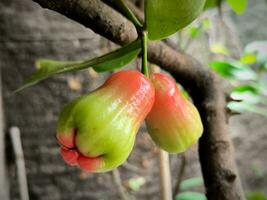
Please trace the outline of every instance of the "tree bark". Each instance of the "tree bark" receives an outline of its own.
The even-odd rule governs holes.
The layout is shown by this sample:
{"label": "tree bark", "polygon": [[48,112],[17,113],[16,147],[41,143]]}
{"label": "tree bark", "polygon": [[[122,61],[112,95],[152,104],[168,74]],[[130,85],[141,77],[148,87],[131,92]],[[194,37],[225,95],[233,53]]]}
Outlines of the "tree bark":
{"label": "tree bark", "polygon": [[[213,72],[202,66],[200,63],[190,56],[176,51],[172,49],[162,42],[149,43],[148,53],[149,61],[158,65],[172,74],[174,78],[186,88],[190,93],[194,101],[200,112],[204,127],[204,133],[199,142],[199,151],[201,166],[205,184],[207,198],[210,200],[243,200],[244,196],[235,162],[233,146],[229,134],[226,109],[226,97],[220,85],[220,80]],[[116,43],[121,45],[129,43],[137,38],[137,33],[133,25],[120,14],[109,6],[98,0],[33,0],[42,6],[60,13],[80,23],[106,38]]]}

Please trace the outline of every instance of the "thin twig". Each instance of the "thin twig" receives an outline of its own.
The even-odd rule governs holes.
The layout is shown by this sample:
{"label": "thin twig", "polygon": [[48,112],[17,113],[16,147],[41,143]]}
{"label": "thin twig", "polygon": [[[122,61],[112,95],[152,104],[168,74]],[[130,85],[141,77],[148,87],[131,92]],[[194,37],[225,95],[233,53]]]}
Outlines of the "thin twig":
{"label": "thin twig", "polygon": [[180,187],[182,181],[183,175],[185,171],[185,166],[186,168],[187,162],[186,153],[183,153],[181,156],[181,162],[178,172],[176,180],[177,180],[176,184],[174,188],[173,195],[173,199],[175,199],[175,196],[179,193]]}
{"label": "thin twig", "polygon": [[139,173],[140,171],[140,169],[136,166],[132,164],[131,164],[126,161],[126,162],[123,163],[122,167],[123,167],[136,173]]}
{"label": "thin twig", "polygon": [[131,199],[129,195],[123,186],[122,183],[119,171],[118,169],[114,169],[112,172],[113,178],[115,182],[118,187],[119,193],[122,200],[129,200]]}
{"label": "thin twig", "polygon": [[5,154],[6,154],[5,147],[5,135],[4,128],[5,130],[4,123],[4,113],[3,109],[2,90],[2,73],[0,69],[0,199],[8,200],[10,199],[9,192],[9,181],[8,176],[6,163],[6,159]]}
{"label": "thin twig", "polygon": [[161,190],[162,200],[172,200],[171,179],[170,173],[169,158],[169,154],[166,152],[162,150],[161,149],[159,153],[160,163],[160,180]]}
{"label": "thin twig", "polygon": [[19,188],[21,200],[29,200],[28,187],[27,182],[27,178],[26,173],[25,164],[22,146],[20,136],[20,131],[18,127],[11,127],[10,130],[10,134],[13,148],[16,160],[17,171],[19,186]]}

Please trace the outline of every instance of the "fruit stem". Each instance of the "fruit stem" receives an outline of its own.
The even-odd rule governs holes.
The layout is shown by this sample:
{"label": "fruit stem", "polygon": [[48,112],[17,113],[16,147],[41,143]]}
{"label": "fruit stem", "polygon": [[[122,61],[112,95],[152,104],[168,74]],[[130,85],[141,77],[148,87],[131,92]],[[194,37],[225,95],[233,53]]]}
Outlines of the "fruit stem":
{"label": "fruit stem", "polygon": [[142,24],[141,23],[133,13],[129,7],[127,5],[124,0],[115,0],[115,4],[120,8],[128,19],[134,24],[137,29],[141,29],[142,28]]}
{"label": "fruit stem", "polygon": [[141,41],[142,45],[141,43],[142,47],[142,73],[146,76],[148,77],[149,75],[148,66],[147,53],[148,39],[148,35],[147,31],[143,31],[142,34]]}

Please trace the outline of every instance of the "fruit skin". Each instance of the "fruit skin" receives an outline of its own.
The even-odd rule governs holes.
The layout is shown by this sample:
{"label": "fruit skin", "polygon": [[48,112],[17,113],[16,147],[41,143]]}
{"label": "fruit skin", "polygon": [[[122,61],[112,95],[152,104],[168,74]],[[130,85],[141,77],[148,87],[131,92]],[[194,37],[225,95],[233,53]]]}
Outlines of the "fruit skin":
{"label": "fruit skin", "polygon": [[202,134],[203,130],[203,126],[198,111],[192,103],[187,99],[183,97],[174,79],[164,74],[155,73],[150,76],[151,81],[155,88],[155,102],[153,106],[151,111],[146,118],[146,123],[148,131],[154,142],[160,147],[166,151],[170,153],[176,153],[183,152],[198,140]]}
{"label": "fruit skin", "polygon": [[103,172],[111,170],[124,162],[129,155],[133,147],[136,135],[141,123],[153,106],[155,93],[154,88],[150,81],[143,75],[140,72],[128,70],[130,71],[122,71],[111,75],[103,85],[94,91],[73,101],[65,106],[59,117],[56,136],[61,147],[61,155],[68,165],[78,165],[83,169],[89,172]]}

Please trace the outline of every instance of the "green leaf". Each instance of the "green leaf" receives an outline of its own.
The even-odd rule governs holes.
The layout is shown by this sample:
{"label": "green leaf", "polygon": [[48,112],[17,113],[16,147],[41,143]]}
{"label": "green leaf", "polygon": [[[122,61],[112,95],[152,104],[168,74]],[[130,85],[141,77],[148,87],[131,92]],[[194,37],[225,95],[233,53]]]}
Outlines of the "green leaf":
{"label": "green leaf", "polygon": [[129,44],[124,47],[121,48],[116,51],[113,52],[101,57],[103,61],[99,61],[97,62],[92,66],[96,72],[103,72],[112,70],[120,68],[126,65],[132,61],[134,59],[135,59],[140,52],[141,48],[141,42],[139,39]]}
{"label": "green leaf", "polygon": [[208,9],[212,8],[217,7],[220,5],[221,1],[222,0],[206,0],[206,5],[205,3],[204,9]]}
{"label": "green leaf", "polygon": [[212,61],[214,62],[210,63],[210,67],[222,76],[226,78],[228,78],[236,80],[256,80],[258,76],[257,75],[250,67],[239,62],[233,61],[228,62],[224,61]]}
{"label": "green leaf", "polygon": [[267,96],[267,80],[265,79],[260,79],[257,84],[258,85],[256,85],[258,90],[264,95]]}
{"label": "green leaf", "polygon": [[246,194],[247,200],[267,200],[267,197],[264,193],[260,192],[250,192]]}
{"label": "green leaf", "polygon": [[189,28],[189,30],[191,38],[195,38],[199,36],[200,35],[202,30],[201,29],[201,28],[193,26]]}
{"label": "green leaf", "polygon": [[229,102],[227,106],[230,110],[241,113],[246,112],[250,112],[262,115],[262,116],[267,117],[267,110],[261,107],[255,105],[249,102],[244,101],[240,102],[230,101],[232,102]]}
{"label": "green leaf", "polygon": [[256,62],[257,60],[257,56],[254,54],[247,54],[243,55],[240,59],[240,62],[244,64],[252,64]]}
{"label": "green leaf", "polygon": [[247,54],[256,54],[257,60],[257,62],[262,63],[266,63],[267,61],[267,41],[257,41],[253,42],[249,44],[245,47],[245,51],[243,51]]}
{"label": "green leaf", "polygon": [[192,188],[202,186],[203,184],[204,183],[202,178],[200,177],[196,177],[188,179],[187,179],[181,182],[180,188],[183,190],[191,189]]}
{"label": "green leaf", "polygon": [[248,102],[252,104],[256,104],[261,102],[262,98],[259,94],[259,92],[257,88],[251,85],[242,85],[242,86],[235,87],[231,93],[231,98],[238,101],[244,101]]}
{"label": "green leaf", "polygon": [[185,192],[178,194],[175,198],[175,200],[206,200],[206,196],[204,194],[196,192]]}
{"label": "green leaf", "polygon": [[141,186],[143,186],[145,183],[146,182],[144,177],[136,177],[138,178],[133,178],[129,179],[128,184],[131,189],[135,191],[136,191],[140,190]]}
{"label": "green leaf", "polygon": [[238,14],[242,14],[246,9],[248,4],[248,0],[227,0],[227,2],[232,9]]}
{"label": "green leaf", "polygon": [[210,29],[212,24],[211,25],[211,21],[208,19],[203,19],[201,22],[201,24],[204,30]]}
{"label": "green leaf", "polygon": [[223,44],[217,43],[213,43],[215,44],[210,45],[210,49],[212,53],[225,55],[228,56],[230,55],[229,51]]}
{"label": "green leaf", "polygon": [[248,91],[244,92],[232,92],[231,94],[231,98],[238,101],[242,100],[250,103],[255,104],[260,103],[261,99],[260,96],[252,92]]}
{"label": "green leaf", "polygon": [[198,24],[194,24],[190,25],[187,27],[187,31],[188,31],[191,38],[196,38],[201,35],[204,31],[205,30],[209,29],[211,26],[211,21],[210,23],[209,19],[205,19],[201,20]]}
{"label": "green leaf", "polygon": [[37,65],[38,71],[34,73],[31,77],[23,82],[25,83],[14,92],[20,91],[41,81],[54,75],[67,72],[71,72],[88,68],[92,66],[96,72],[102,72],[116,69],[124,66],[129,63],[135,58],[136,58],[141,48],[141,44],[140,40],[137,40],[119,49],[102,56],[90,60],[78,61],[72,61],[66,62],[50,60],[45,60],[45,59],[37,61]]}
{"label": "green leaf", "polygon": [[158,40],[169,36],[191,23],[201,12],[205,4],[205,0],[145,0],[145,10],[146,28],[148,32],[148,38],[151,40]]}
{"label": "green leaf", "polygon": [[206,0],[206,2],[204,8],[204,9],[208,9],[213,8],[218,6],[218,4],[219,0]]}
{"label": "green leaf", "polygon": [[264,92],[259,83],[252,83],[250,84],[240,86],[236,87],[235,87],[231,93],[231,98],[237,101],[244,101],[251,104],[256,104],[267,105],[267,100],[266,96],[264,96],[263,92]]}
{"label": "green leaf", "polygon": [[243,85],[235,87],[233,90],[235,92],[251,92],[255,94],[257,94],[259,89],[258,89],[257,85],[251,84],[246,84],[248,85]]}

